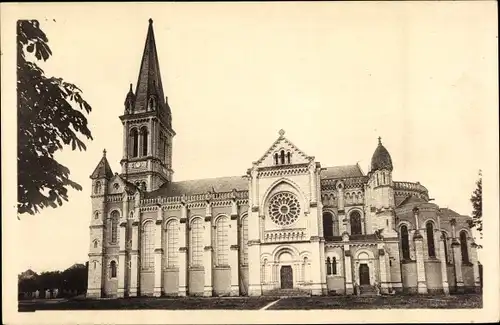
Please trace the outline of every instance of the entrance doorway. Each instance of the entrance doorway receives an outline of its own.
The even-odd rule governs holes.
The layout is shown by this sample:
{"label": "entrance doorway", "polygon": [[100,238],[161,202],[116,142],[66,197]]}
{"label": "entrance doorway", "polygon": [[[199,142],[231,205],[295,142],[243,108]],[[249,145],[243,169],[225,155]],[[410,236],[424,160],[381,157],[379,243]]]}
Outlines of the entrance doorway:
{"label": "entrance doorway", "polygon": [[280,273],[281,285],[281,289],[292,289],[293,287],[293,271],[291,266],[281,266]]}
{"label": "entrance doorway", "polygon": [[369,268],[367,264],[360,264],[359,269],[360,286],[361,285],[370,285],[370,279]]}

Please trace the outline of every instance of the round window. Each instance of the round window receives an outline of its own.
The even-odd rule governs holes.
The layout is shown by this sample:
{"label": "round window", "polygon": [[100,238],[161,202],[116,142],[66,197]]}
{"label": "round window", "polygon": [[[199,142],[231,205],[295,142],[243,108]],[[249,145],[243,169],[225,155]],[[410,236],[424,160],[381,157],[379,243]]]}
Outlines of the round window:
{"label": "round window", "polygon": [[282,192],[276,194],[271,198],[269,206],[269,214],[272,221],[278,225],[283,226],[287,226],[292,224],[298,219],[300,212],[300,207],[299,202],[296,196],[289,192]]}

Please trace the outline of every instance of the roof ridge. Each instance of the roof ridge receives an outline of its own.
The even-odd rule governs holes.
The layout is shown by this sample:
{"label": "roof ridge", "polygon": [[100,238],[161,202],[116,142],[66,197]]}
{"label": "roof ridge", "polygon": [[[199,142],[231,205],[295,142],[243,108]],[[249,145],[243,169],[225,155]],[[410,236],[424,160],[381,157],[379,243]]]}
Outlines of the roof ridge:
{"label": "roof ridge", "polygon": [[195,181],[210,180],[214,180],[226,178],[242,178],[246,176],[243,173],[242,175],[228,176],[213,177],[201,178],[190,179],[174,181],[170,183],[177,183]]}

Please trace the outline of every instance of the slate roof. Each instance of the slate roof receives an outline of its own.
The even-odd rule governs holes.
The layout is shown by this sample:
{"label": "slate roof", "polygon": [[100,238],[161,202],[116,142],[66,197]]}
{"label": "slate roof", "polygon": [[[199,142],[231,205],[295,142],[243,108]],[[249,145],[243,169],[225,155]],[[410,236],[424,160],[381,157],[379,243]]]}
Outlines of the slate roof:
{"label": "slate roof", "polygon": [[465,218],[470,218],[470,216],[465,215],[461,215],[455,211],[448,208],[441,208],[441,217],[453,219],[452,218],[457,218],[463,217],[461,218],[467,217]]}
{"label": "slate roof", "polygon": [[407,197],[397,206],[399,207],[410,204],[415,203],[427,203],[425,200],[417,196],[411,195]]}
{"label": "slate roof", "polygon": [[379,142],[377,147],[372,157],[371,162],[371,171],[373,171],[385,169],[391,171],[393,170],[393,166],[391,157],[389,153],[386,148],[382,145],[380,136],[379,138]]}
{"label": "slate roof", "polygon": [[111,179],[109,178],[113,177],[113,173],[109,164],[106,158],[105,152],[104,152],[103,156],[93,172],[90,177],[92,179],[102,178],[106,178]]}
{"label": "slate roof", "polygon": [[161,196],[168,197],[185,195],[204,194],[208,192],[231,192],[234,188],[238,191],[248,191],[248,180],[242,176],[233,176],[229,177],[225,177],[190,180],[174,182],[167,184],[155,191],[145,194],[149,197],[156,197]]}
{"label": "slate roof", "polygon": [[321,172],[321,179],[334,178],[360,177],[364,176],[364,175],[359,166],[360,165],[355,164],[357,165],[336,166],[330,167],[326,167],[324,171],[323,169]]}

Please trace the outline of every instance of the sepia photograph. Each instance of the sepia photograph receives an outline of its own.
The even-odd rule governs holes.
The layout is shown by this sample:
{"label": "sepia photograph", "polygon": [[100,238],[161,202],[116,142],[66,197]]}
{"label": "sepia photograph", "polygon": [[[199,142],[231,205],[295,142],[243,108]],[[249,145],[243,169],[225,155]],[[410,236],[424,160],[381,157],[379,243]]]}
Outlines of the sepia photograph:
{"label": "sepia photograph", "polygon": [[5,324],[267,323],[376,322],[466,322],[499,321],[498,98],[498,41],[496,3],[492,1],[296,2],[22,3],[1,4],[2,128],[2,258]]}

